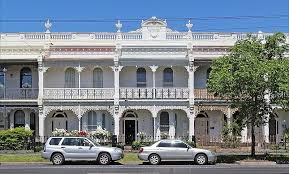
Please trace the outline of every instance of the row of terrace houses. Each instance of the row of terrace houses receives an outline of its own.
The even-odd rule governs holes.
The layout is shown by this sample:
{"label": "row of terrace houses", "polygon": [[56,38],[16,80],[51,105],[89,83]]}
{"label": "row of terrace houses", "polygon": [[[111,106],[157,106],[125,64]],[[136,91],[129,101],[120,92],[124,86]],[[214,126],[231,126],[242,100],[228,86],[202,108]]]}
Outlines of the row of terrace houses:
{"label": "row of terrace houses", "polygon": [[[172,137],[182,137],[195,136],[198,141],[215,142],[221,141],[221,130],[224,124],[230,122],[238,116],[238,111],[229,107],[228,102],[217,97],[207,91],[206,84],[210,71],[210,66],[213,60],[228,53],[229,48],[237,41],[245,38],[248,33],[202,33],[192,32],[192,25],[189,21],[186,25],[188,32],[178,32],[167,27],[166,21],[154,17],[141,22],[141,27],[134,31],[122,32],[122,25],[119,20],[116,25],[117,33],[99,32],[84,33],[50,32],[51,22],[45,22],[46,32],[14,33],[1,33],[0,56],[0,129],[5,129],[22,126],[35,130],[35,134],[40,137],[51,136],[52,131],[56,129],[77,130],[94,130],[99,126],[119,136],[119,140],[129,144],[136,139],[139,132],[143,132],[154,140],[159,139],[161,134],[165,133]],[[276,106],[274,110],[275,117],[270,119],[269,123],[257,129],[257,138],[258,142],[280,141],[283,130],[289,126],[289,114],[280,107]],[[242,142],[250,141],[250,132],[247,128],[242,131]],[[262,40],[273,33],[252,33]]]}

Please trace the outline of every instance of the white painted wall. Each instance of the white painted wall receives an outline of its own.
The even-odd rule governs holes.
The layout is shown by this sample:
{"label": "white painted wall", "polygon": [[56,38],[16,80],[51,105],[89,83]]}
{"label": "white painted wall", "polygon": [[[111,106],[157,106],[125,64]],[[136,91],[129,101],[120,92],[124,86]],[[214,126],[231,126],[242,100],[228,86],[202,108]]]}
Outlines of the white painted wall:
{"label": "white painted wall", "polygon": [[[175,66],[171,67],[173,71],[173,87],[188,87],[188,74],[186,69],[185,68],[185,67],[178,66]],[[156,72],[156,87],[163,87],[163,70],[168,67],[159,67]]]}
{"label": "white painted wall", "polygon": [[[136,73],[138,68],[140,68],[141,67],[130,66],[128,67],[123,67],[120,73],[120,87],[137,87],[137,78]],[[146,73],[147,87],[152,87],[153,85],[153,74],[150,68],[148,67],[142,67],[146,69]]]}

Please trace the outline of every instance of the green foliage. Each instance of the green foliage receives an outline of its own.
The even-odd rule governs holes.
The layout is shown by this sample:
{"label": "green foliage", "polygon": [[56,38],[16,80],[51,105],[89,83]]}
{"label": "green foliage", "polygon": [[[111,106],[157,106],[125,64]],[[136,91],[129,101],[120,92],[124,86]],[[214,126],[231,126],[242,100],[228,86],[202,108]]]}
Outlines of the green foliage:
{"label": "green foliage", "polygon": [[198,147],[197,146],[195,141],[187,140],[189,141],[186,141],[187,144],[194,148]]}
{"label": "green foliage", "polygon": [[116,147],[120,148],[124,150],[125,143],[124,145],[124,143],[118,143],[117,142]]}
{"label": "green foliage", "polygon": [[169,138],[169,134],[166,132],[161,132],[160,136],[162,140],[163,139],[168,139]]}
{"label": "green foliage", "polygon": [[133,141],[132,145],[132,149],[135,150],[139,150],[141,146],[141,142],[139,141]]}
{"label": "green foliage", "polygon": [[283,135],[284,141],[285,139],[288,143],[289,139],[289,128],[286,128],[283,132]]}
{"label": "green foliage", "polygon": [[241,136],[242,127],[243,126],[239,125],[236,121],[229,124],[225,124],[222,129],[221,133],[222,137],[222,140],[224,144],[223,145],[222,143],[223,147],[230,148],[235,148],[240,146],[241,139],[240,135]]}
{"label": "green foliage", "polygon": [[[288,108],[289,104],[289,97],[288,93],[289,89],[289,60],[284,58],[284,52],[288,50],[288,46],[285,42],[287,37],[282,33],[277,33],[273,35],[266,37],[266,42],[264,43],[256,37],[249,35],[247,39],[239,41],[232,47],[229,54],[213,61],[211,73],[207,84],[209,91],[220,97],[229,100],[232,108],[238,108],[239,112],[239,117],[242,121],[243,126],[249,124],[252,128],[251,130],[252,142],[252,155],[255,155],[255,126],[260,126],[269,120],[265,116],[273,112],[269,101],[282,106],[284,108]],[[265,99],[269,97],[270,100]]]}
{"label": "green foliage", "polygon": [[29,138],[31,138],[33,134],[33,131],[29,130],[26,129],[22,127],[17,127],[19,128],[14,128],[0,131],[0,149],[5,150],[22,150],[26,149],[29,143]]}

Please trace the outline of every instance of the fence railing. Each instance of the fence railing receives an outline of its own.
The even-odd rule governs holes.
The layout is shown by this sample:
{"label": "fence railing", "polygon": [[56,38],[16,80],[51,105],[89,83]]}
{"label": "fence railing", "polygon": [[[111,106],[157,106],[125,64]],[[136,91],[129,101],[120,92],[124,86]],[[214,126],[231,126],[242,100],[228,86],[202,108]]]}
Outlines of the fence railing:
{"label": "fence railing", "polygon": [[96,99],[98,100],[103,99],[113,99],[114,97],[114,88],[70,88],[44,88],[44,99],[79,99],[83,100]]}
{"label": "fence railing", "polygon": [[189,89],[187,88],[120,88],[120,98],[123,99],[188,99],[189,97]]}
{"label": "fence railing", "polygon": [[8,99],[6,100],[13,99],[37,99],[38,97],[38,89],[36,88],[4,88],[0,88],[0,99]]}

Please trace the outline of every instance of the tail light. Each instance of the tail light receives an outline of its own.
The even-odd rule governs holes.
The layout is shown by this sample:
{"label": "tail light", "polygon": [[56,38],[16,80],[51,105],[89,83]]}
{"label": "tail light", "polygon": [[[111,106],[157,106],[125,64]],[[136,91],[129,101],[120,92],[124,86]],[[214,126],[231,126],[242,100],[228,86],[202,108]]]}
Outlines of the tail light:
{"label": "tail light", "polygon": [[144,149],[142,148],[140,148],[139,153],[142,153]]}

